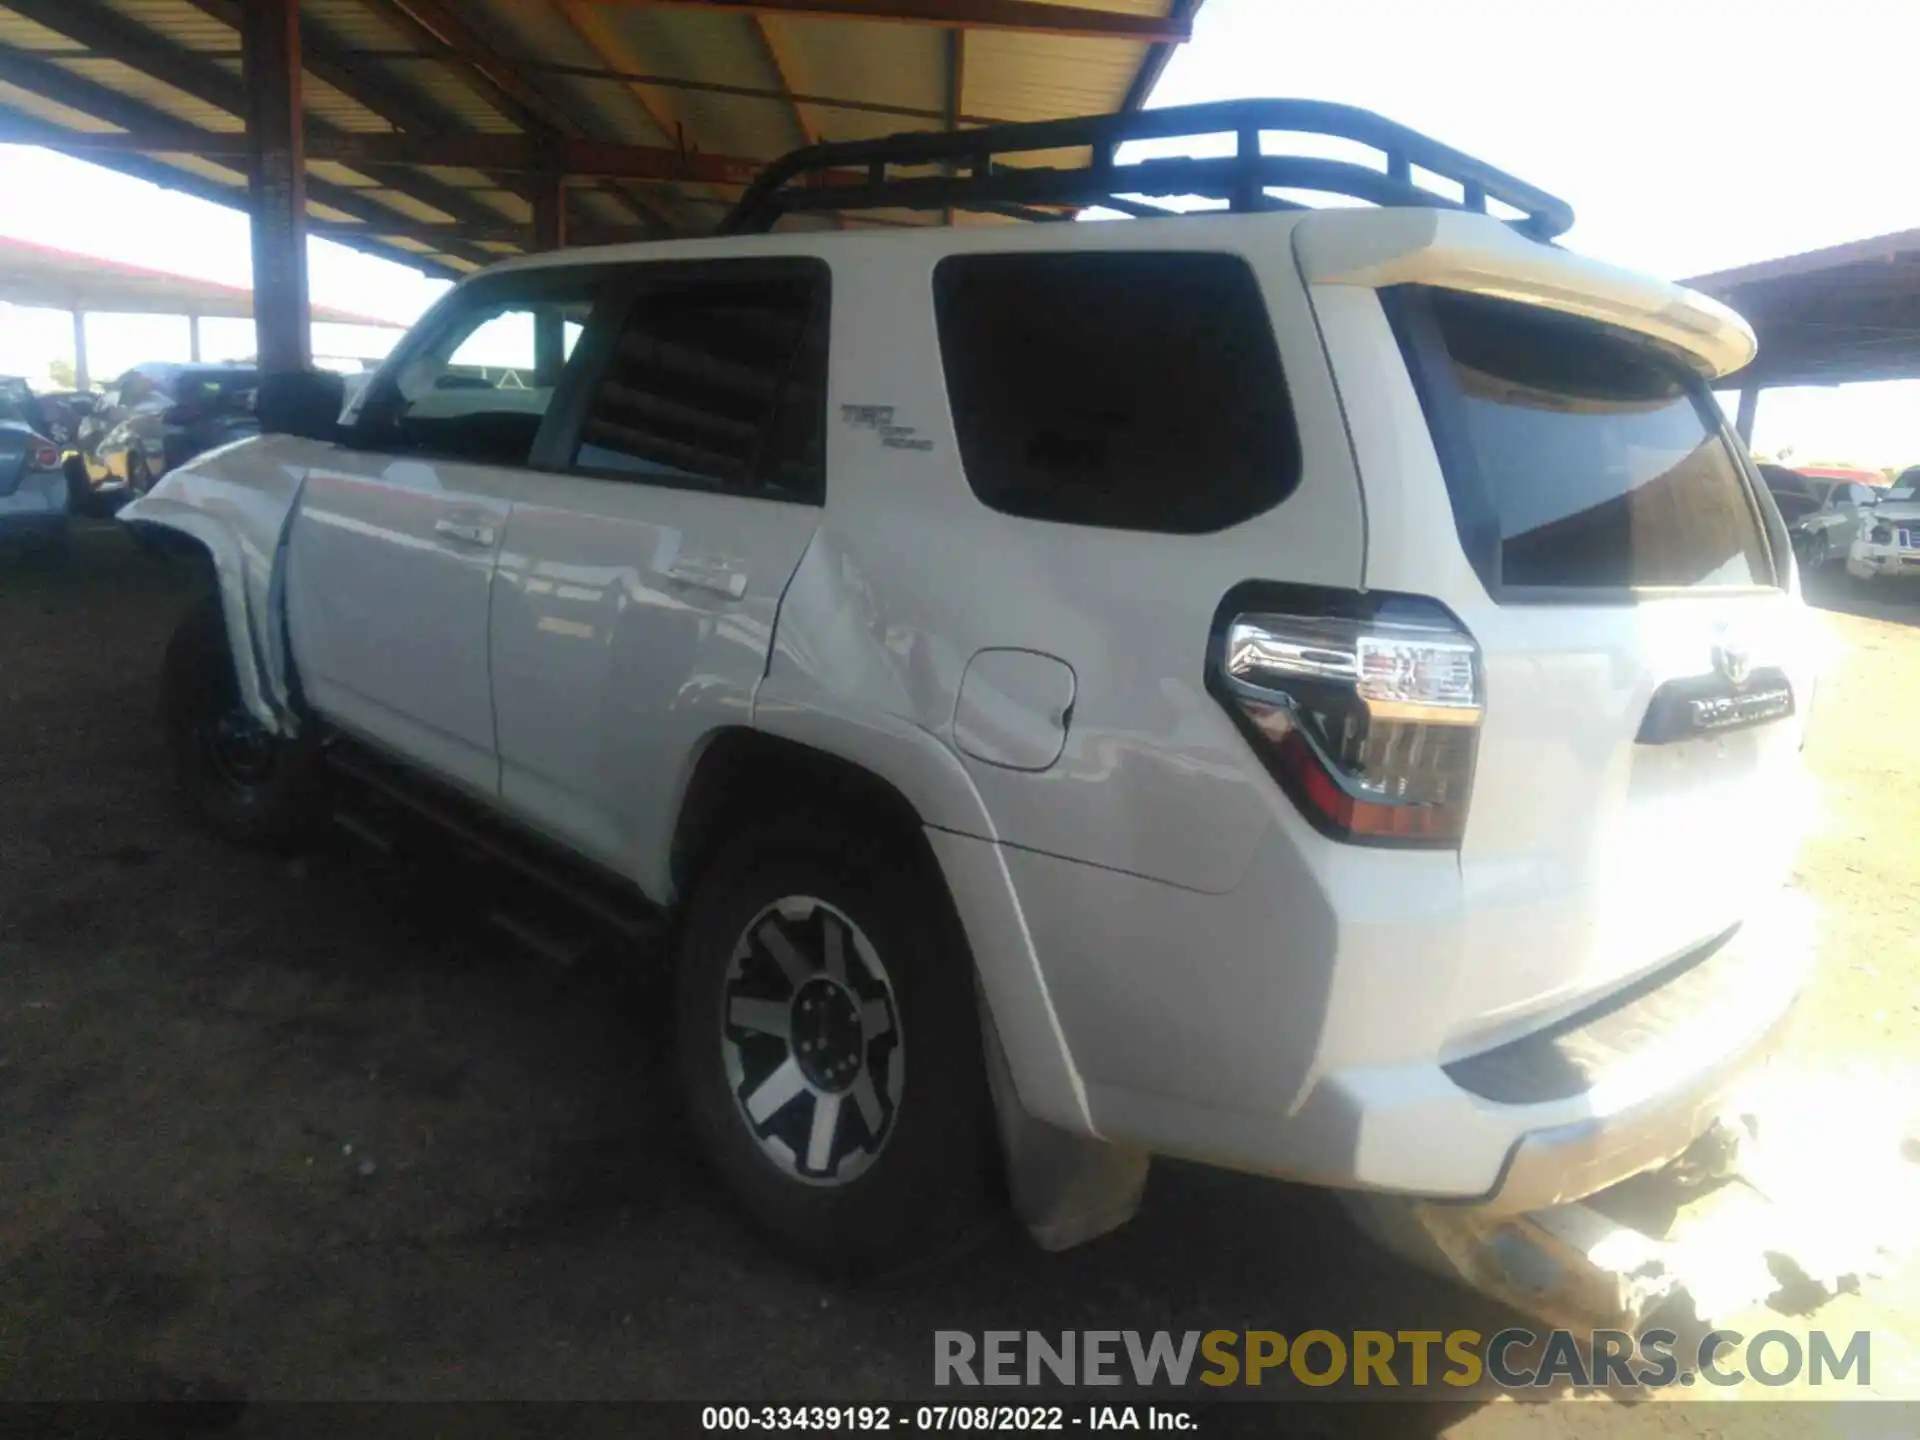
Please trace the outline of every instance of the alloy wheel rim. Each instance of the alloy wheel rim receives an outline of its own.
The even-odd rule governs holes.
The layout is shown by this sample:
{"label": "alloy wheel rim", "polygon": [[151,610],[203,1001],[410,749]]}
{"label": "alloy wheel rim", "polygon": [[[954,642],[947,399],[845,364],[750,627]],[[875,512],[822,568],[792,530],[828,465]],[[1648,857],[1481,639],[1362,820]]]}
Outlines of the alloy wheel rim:
{"label": "alloy wheel rim", "polygon": [[236,793],[247,793],[256,790],[271,778],[275,760],[271,736],[242,705],[236,703],[212,716],[201,726],[200,739],[209,764],[217,778]]}
{"label": "alloy wheel rim", "polygon": [[892,982],[868,937],[843,911],[815,897],[794,895],[767,905],[744,927],[729,956],[719,1021],[727,1080],[737,1113],[762,1154],[788,1176],[808,1184],[834,1187],[855,1181],[878,1158],[896,1129],[904,1078],[904,1038]]}

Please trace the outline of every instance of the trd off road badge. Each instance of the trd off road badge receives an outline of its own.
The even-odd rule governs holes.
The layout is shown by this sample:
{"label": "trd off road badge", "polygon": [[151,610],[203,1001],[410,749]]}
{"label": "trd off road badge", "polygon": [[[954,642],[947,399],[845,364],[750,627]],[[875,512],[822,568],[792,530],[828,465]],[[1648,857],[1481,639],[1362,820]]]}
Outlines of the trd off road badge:
{"label": "trd off road badge", "polygon": [[884,448],[930,452],[933,447],[932,439],[918,437],[917,427],[895,423],[895,407],[890,405],[843,404],[840,408],[842,422],[853,427],[870,429],[878,434]]}

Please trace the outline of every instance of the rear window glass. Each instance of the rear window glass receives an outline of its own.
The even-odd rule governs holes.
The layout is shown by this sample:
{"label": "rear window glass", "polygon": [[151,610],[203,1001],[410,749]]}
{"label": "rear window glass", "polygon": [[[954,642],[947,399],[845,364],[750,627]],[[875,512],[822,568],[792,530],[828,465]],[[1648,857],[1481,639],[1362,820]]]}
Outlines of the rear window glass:
{"label": "rear window glass", "polygon": [[1280,362],[1259,285],[1244,261],[1229,255],[1171,253],[950,256],[936,270],[935,297],[946,380],[965,474],[977,497],[996,510],[1028,518],[1119,529],[1201,534],[1237,523],[1280,503],[1298,481],[1299,450]]}
{"label": "rear window glass", "polygon": [[1676,358],[1632,333],[1533,306],[1438,290],[1410,290],[1393,296],[1394,315],[1443,461],[1462,540],[1489,588],[1604,589],[1770,585],[1775,582],[1756,507],[1705,386]]}

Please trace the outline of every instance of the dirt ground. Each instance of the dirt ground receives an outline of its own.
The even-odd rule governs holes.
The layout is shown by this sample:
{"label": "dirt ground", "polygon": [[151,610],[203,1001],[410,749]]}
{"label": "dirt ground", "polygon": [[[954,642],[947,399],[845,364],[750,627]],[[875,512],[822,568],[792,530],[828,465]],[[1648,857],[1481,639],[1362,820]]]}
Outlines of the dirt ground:
{"label": "dirt ground", "polygon": [[[663,1053],[664,994],[647,956],[626,967],[562,972],[471,922],[473,879],[457,868],[400,874],[345,851],[285,861],[223,847],[187,822],[171,797],[154,720],[153,671],[185,595],[180,577],[100,526],[58,572],[0,571],[0,1399],[222,1396],[237,1400],[665,1398],[789,1401],[926,1395],[934,1329],[1498,1328],[1499,1312],[1356,1241],[1336,1204],[1312,1192],[1175,1164],[1157,1167],[1140,1220],[1098,1244],[1050,1258],[1000,1234],[963,1259],[858,1288],[828,1284],[777,1261],[735,1221],[681,1137]],[[1801,1055],[1894,1065],[1920,1057],[1920,596],[1828,617],[1836,651],[1808,752],[1823,798],[1799,878],[1822,906],[1822,965],[1794,1040]],[[1689,1435],[1711,1427],[1695,1406],[1398,1407],[1366,1407],[1376,1433],[1491,1435],[1526,1425],[1572,1436],[1631,1422]],[[1906,1299],[1847,1297],[1876,1326],[1920,1328]]]}

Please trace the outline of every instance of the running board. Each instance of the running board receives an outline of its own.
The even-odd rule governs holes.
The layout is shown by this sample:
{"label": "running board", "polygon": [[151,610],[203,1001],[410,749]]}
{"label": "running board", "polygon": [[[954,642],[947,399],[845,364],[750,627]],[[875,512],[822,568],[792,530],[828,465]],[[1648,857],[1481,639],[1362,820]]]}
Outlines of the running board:
{"label": "running board", "polygon": [[[477,805],[351,741],[335,738],[323,750],[329,768],[339,777],[419,819],[476,852],[515,871],[563,903],[633,944],[660,939],[666,928],[662,914],[624,880],[572,859],[548,842],[484,812]],[[336,822],[384,851],[391,851],[394,842],[377,826],[348,810],[336,813]],[[543,944],[534,947],[545,952],[554,947]]]}

